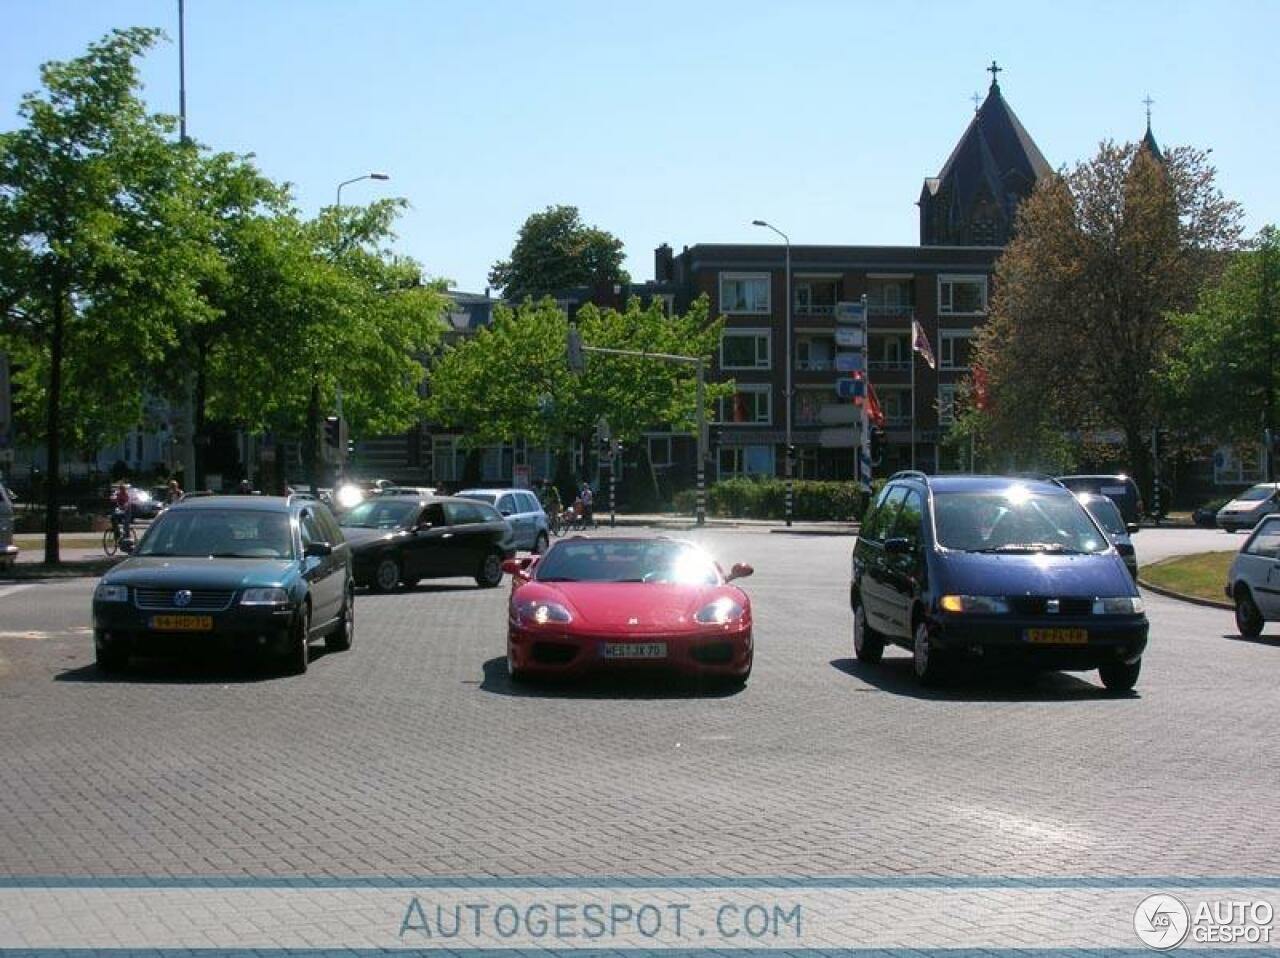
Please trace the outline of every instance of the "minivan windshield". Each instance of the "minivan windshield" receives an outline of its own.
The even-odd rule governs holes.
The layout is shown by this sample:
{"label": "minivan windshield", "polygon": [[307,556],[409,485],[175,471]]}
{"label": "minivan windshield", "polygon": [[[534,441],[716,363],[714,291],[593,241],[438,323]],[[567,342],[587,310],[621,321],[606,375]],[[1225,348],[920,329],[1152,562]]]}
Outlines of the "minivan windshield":
{"label": "minivan windshield", "polygon": [[1244,501],[1262,501],[1272,497],[1277,492],[1276,488],[1268,485],[1260,485],[1251,488],[1239,496],[1237,500]]}
{"label": "minivan windshield", "polygon": [[974,492],[936,492],[934,507],[937,543],[946,548],[970,552],[1001,553],[1097,553],[1106,551],[1110,545],[1073,495],[1039,493],[1019,484],[1006,489]]}
{"label": "minivan windshield", "polygon": [[1126,525],[1114,501],[1106,497],[1100,496],[1092,496],[1084,503],[1089,512],[1107,534],[1118,535],[1127,533]]}

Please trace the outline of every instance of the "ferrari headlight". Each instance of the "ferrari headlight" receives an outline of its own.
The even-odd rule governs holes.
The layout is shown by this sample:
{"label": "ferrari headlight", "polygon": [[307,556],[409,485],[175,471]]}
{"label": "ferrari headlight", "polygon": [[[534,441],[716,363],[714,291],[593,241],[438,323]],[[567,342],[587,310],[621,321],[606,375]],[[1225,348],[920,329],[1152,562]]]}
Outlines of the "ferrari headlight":
{"label": "ferrari headlight", "polygon": [[1141,614],[1144,610],[1143,599],[1136,597],[1100,597],[1095,599],[1093,606],[1093,615],[1104,615]]}
{"label": "ferrari headlight", "polygon": [[128,602],[128,590],[126,586],[122,585],[109,584],[101,581],[97,586],[94,593],[94,600],[104,602]]}
{"label": "ferrari headlight", "polygon": [[960,614],[1004,614],[1009,612],[1008,602],[1004,598],[995,596],[967,595],[943,595],[939,601],[939,607],[944,612]]}
{"label": "ferrari headlight", "polygon": [[524,626],[534,625],[539,626],[550,624],[564,624],[572,621],[572,615],[566,607],[556,602],[536,600],[524,600],[516,603],[515,607],[517,623]]}
{"label": "ferrari headlight", "polygon": [[741,605],[727,597],[721,597],[701,608],[694,616],[695,621],[701,624],[725,624],[739,620],[744,611]]}
{"label": "ferrari headlight", "polygon": [[241,605],[268,606],[282,606],[289,604],[289,597],[287,591],[282,588],[247,588],[241,598]]}

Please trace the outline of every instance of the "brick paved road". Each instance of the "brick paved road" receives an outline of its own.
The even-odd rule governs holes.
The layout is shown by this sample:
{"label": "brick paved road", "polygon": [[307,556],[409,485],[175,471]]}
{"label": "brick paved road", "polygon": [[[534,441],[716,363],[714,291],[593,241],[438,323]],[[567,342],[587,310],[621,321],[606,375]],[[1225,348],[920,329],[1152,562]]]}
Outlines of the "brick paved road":
{"label": "brick paved road", "polygon": [[502,659],[505,594],[449,580],[399,595],[360,597],[356,649],[318,658],[306,677],[280,678],[193,664],[148,664],[123,678],[106,680],[91,666],[87,580],[0,588],[0,874],[627,875],[703,874],[1230,875],[1271,872],[1280,846],[1280,739],[1273,730],[1280,700],[1280,642],[1234,640],[1228,613],[1149,598],[1153,637],[1137,698],[1107,699],[1093,675],[969,680],[935,695],[916,691],[904,653],[891,653],[882,667],[865,668],[850,661],[847,573],[850,539],[725,531],[706,536],[721,560],[753,562],[758,644],[756,673],[745,691],[731,695],[652,683],[513,690]]}

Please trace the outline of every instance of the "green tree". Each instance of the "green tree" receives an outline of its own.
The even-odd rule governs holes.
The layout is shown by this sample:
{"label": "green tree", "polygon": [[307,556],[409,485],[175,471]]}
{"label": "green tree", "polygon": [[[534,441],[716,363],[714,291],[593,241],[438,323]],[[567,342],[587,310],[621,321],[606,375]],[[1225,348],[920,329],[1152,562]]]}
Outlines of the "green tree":
{"label": "green tree", "polygon": [[1178,147],[1159,158],[1143,147],[1106,142],[1095,157],[1058,176],[1046,178],[1019,208],[1016,233],[997,264],[992,314],[978,335],[975,365],[987,371],[987,410],[968,413],[989,418],[983,431],[989,454],[999,462],[1033,466],[1060,451],[1066,434],[1078,444],[1108,429],[1123,435],[1126,464],[1144,484],[1150,472],[1146,443],[1163,410],[1160,375],[1176,339],[1169,313],[1190,308],[1203,284],[1218,274],[1240,237],[1240,209],[1221,195],[1204,152]]}
{"label": "green tree", "polygon": [[502,291],[505,297],[512,300],[541,297],[568,288],[629,282],[629,277],[623,266],[623,243],[611,234],[596,227],[583,225],[577,207],[560,205],[530,215],[522,227],[509,259],[495,263],[489,275],[490,283]]}
{"label": "green tree", "polygon": [[[636,442],[644,431],[664,422],[678,429],[692,429],[695,421],[695,372],[692,365],[655,360],[589,354],[583,374],[571,374],[567,365],[568,318],[549,298],[513,309],[497,307],[492,325],[443,353],[431,369],[429,416],[446,425],[464,430],[471,445],[506,441],[518,437],[564,450],[568,439],[589,440],[601,418],[607,419],[613,434],[624,442]],[[645,307],[635,298],[622,311],[586,306],[576,315],[576,323],[585,345],[701,357],[709,362],[718,342],[723,320],[710,321],[705,296],[680,315],[668,317],[658,302]],[[731,392],[732,383],[707,386],[707,404]]]}
{"label": "green tree", "polygon": [[1195,310],[1172,317],[1180,341],[1165,374],[1176,423],[1190,435],[1256,446],[1264,429],[1276,430],[1276,399],[1280,384],[1280,231],[1269,226],[1261,232],[1250,250],[1235,256],[1219,282],[1203,291]]}
{"label": "green tree", "polygon": [[46,562],[58,562],[59,475],[65,437],[86,445],[140,421],[146,367],[161,358],[177,325],[206,308],[198,296],[192,264],[204,254],[190,243],[179,146],[172,142],[172,120],[148,114],[138,96],[137,59],[157,41],[155,30],[133,29],[113,32],[77,59],[41,67],[42,90],[25,95],[19,107],[21,127],[0,135],[0,333],[25,364],[24,405],[41,402],[44,424],[32,437],[43,440],[47,449]]}

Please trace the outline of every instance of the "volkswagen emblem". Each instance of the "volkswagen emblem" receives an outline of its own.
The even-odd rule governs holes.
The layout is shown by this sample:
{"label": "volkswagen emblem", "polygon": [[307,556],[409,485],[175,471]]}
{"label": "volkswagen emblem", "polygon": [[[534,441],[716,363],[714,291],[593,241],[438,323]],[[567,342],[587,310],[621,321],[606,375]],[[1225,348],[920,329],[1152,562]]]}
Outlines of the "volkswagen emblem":
{"label": "volkswagen emblem", "polygon": [[192,600],[192,591],[184,589],[176,592],[173,597],[173,604],[177,607],[185,607],[189,605]]}

